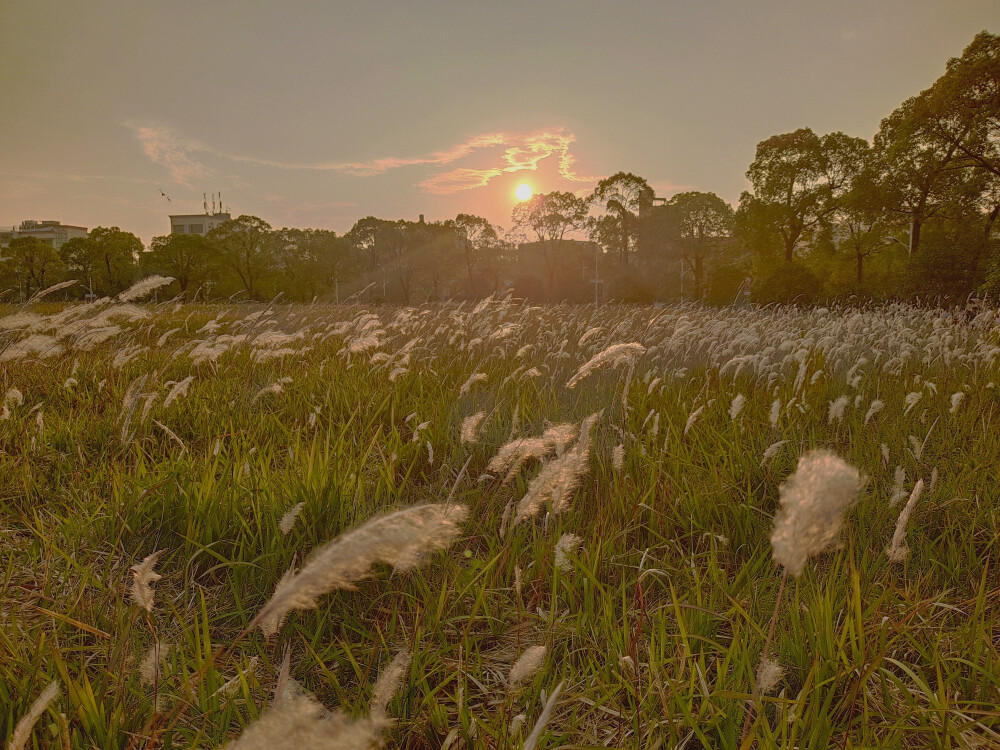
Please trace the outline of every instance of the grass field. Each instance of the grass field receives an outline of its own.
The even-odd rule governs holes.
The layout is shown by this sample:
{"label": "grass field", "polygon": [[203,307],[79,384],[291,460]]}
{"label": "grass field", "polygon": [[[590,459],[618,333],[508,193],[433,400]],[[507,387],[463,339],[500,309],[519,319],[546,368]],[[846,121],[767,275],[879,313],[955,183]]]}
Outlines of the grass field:
{"label": "grass field", "polygon": [[[1000,337],[986,316],[958,326],[936,311],[901,306],[837,310],[525,306],[502,301],[411,308],[191,306],[110,301],[67,307],[39,300],[0,318],[0,529],[0,738],[6,738],[50,683],[60,692],[43,712],[25,745],[50,748],[220,747],[259,720],[233,747],[308,747],[311,737],[339,737],[329,747],[363,747],[375,737],[390,748],[583,747],[669,748],[1000,747],[1000,601],[998,496]],[[285,573],[326,542],[391,511],[429,503],[450,511],[461,531],[394,573],[395,541],[350,577],[316,598],[317,609],[293,609],[270,638],[252,625]],[[769,542],[782,484],[810,449],[829,448],[866,480],[837,543],[785,583]],[[910,554],[887,555],[898,517],[919,480],[925,482],[903,538]],[[511,441],[536,451],[512,470],[488,471],[488,464]],[[772,685],[753,687],[773,615]],[[572,475],[553,492],[534,479],[554,467]],[[129,569],[158,550],[154,578]],[[145,580],[155,581],[150,611],[137,602]],[[621,343],[590,373],[584,363]]]}

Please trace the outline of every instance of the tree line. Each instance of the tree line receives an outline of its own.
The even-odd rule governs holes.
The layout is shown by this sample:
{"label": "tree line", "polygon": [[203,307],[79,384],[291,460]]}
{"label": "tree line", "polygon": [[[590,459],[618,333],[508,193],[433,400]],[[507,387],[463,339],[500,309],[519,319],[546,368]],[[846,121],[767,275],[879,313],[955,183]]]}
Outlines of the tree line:
{"label": "tree line", "polygon": [[279,294],[291,301],[356,299],[408,303],[445,299],[474,299],[505,290],[535,301],[589,301],[595,296],[629,302],[693,299],[724,305],[747,295],[760,303],[838,299],[925,299],[957,301],[974,294],[1000,295],[1000,242],[996,237],[1000,203],[1000,37],[983,30],[930,88],[905,101],[883,120],[871,140],[840,133],[818,134],[805,127],[760,141],[746,175],[750,186],[735,209],[714,193],[690,191],[659,200],[645,178],[623,171],[600,181],[588,196],[559,191],[538,195],[515,205],[508,230],[468,213],[440,223],[363,217],[344,235],[321,229],[275,229],[259,217],[239,215],[206,235],[174,234],[154,238],[147,249],[136,236],[115,227],[98,227],[88,237],[69,240],[58,251],[34,238],[13,239],[0,262],[0,284],[8,299],[27,296],[67,277],[81,281],[69,294],[113,295],[141,276],[156,272],[176,278],[174,291],[188,299],[270,299]]}

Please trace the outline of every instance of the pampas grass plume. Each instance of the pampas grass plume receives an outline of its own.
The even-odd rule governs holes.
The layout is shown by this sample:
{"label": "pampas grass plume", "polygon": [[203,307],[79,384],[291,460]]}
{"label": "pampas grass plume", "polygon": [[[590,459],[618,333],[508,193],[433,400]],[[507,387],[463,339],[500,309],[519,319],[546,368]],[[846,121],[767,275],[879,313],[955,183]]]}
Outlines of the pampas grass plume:
{"label": "pampas grass plume", "polygon": [[59,693],[59,681],[52,681],[42,692],[37,699],[33,702],[28,711],[17,723],[8,745],[8,750],[23,750],[30,738],[32,730],[35,724]]}
{"label": "pampas grass plume", "polygon": [[547,649],[544,645],[538,645],[529,648],[518,658],[512,666],[508,678],[508,683],[512,686],[519,684],[530,679],[536,674],[543,664]]}
{"label": "pampas grass plume", "polygon": [[774,530],[771,539],[774,559],[795,577],[801,574],[808,557],[822,553],[836,540],[842,527],[844,513],[852,505],[862,486],[862,481],[858,471],[830,451],[818,449],[801,456],[795,471],[780,488],[780,509],[775,519]]}
{"label": "pampas grass plume", "polygon": [[336,589],[352,589],[355,583],[367,575],[372,565],[378,562],[391,564],[397,572],[408,571],[418,566],[429,551],[448,548],[460,533],[459,524],[465,520],[467,513],[465,506],[442,503],[415,506],[372,520],[357,529],[345,533],[317,549],[298,573],[287,572],[271,597],[254,619],[252,626],[259,626],[266,637],[275,633],[288,612],[294,609],[312,609],[317,607],[317,597]]}
{"label": "pampas grass plume", "polygon": [[134,576],[130,592],[132,600],[148,612],[152,612],[154,604],[154,592],[150,585],[162,577],[153,570],[160,556],[165,550],[158,550],[131,567]]}
{"label": "pampas grass plume", "polygon": [[898,517],[893,536],[889,545],[886,550],[886,554],[891,562],[896,563],[904,562],[908,557],[910,551],[905,541],[908,522],[924,489],[924,481],[920,478],[914,487],[905,506]]}

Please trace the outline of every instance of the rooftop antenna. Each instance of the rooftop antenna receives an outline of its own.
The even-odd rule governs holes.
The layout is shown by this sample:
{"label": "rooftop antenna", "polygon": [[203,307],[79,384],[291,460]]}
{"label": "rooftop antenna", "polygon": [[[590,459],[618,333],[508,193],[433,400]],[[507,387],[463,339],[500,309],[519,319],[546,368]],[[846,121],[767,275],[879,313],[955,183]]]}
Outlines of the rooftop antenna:
{"label": "rooftop antenna", "polygon": [[207,215],[208,213],[207,195],[203,192],[203,205],[205,214]]}
{"label": "rooftop antenna", "polygon": [[213,216],[216,212],[216,207],[215,194],[213,192],[212,208],[212,210]]}
{"label": "rooftop antenna", "polygon": [[219,209],[220,213],[224,212],[224,211],[221,198],[221,190],[219,193]]}

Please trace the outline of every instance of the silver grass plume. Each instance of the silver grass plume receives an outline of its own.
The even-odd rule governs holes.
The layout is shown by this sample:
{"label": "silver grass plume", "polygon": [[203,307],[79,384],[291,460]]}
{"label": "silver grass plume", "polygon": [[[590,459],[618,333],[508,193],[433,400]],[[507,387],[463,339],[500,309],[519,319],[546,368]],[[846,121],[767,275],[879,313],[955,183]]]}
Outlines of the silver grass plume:
{"label": "silver grass plume", "polygon": [[166,409],[173,401],[186,395],[191,384],[195,380],[194,376],[189,376],[174,384],[163,402],[163,408]]}
{"label": "silver grass plume", "polygon": [[317,607],[317,597],[337,589],[353,589],[355,583],[366,576],[372,565],[379,562],[391,564],[399,572],[415,569],[429,552],[447,548],[460,533],[459,524],[465,520],[467,512],[466,506],[441,503],[410,507],[370,521],[358,528],[343,534],[315,550],[301,570],[291,575],[287,572],[271,597],[255,618],[250,627],[258,624],[266,637],[276,632],[288,611],[295,609],[312,609]]}
{"label": "silver grass plume", "polygon": [[30,738],[32,730],[35,724],[59,693],[59,681],[52,681],[42,692],[32,704],[27,712],[18,722],[8,744],[8,750],[22,750]]}
{"label": "silver grass plume", "polygon": [[551,502],[551,513],[558,514],[569,511],[571,494],[579,485],[588,468],[592,429],[601,415],[600,411],[584,419],[581,425],[579,438],[573,448],[558,458],[544,465],[538,475],[530,482],[525,495],[518,505],[514,526],[528,518],[536,515],[547,500]]}
{"label": "silver grass plume", "polygon": [[134,284],[124,291],[120,293],[116,299],[117,302],[122,303],[132,302],[147,296],[157,289],[168,285],[175,280],[171,277],[165,277],[157,275],[153,275],[139,281]]}
{"label": "silver grass plume", "polygon": [[279,523],[279,528],[283,535],[287,535],[292,529],[297,518],[303,509],[305,504],[304,502],[300,502],[284,513]]}
{"label": "silver grass plume", "polygon": [[908,558],[910,551],[906,543],[906,533],[909,520],[924,489],[924,481],[920,478],[914,487],[905,506],[899,515],[890,544],[885,550],[890,562],[897,563],[903,562]]}
{"label": "silver grass plume", "polygon": [[172,647],[171,643],[155,641],[146,653],[139,666],[140,682],[141,685],[151,685],[155,683],[159,677],[160,673],[160,664],[168,657]]}
{"label": "silver grass plume", "polygon": [[610,365],[627,364],[630,368],[634,366],[636,360],[646,352],[646,348],[638,343],[620,343],[610,346],[587,361],[566,384],[566,388],[573,388],[583,379],[599,368]]}
{"label": "silver grass plume", "polygon": [[863,484],[858,470],[827,450],[816,449],[800,457],[796,471],[780,486],[780,509],[776,517],[771,539],[774,559],[794,576],[800,575],[809,556],[822,553],[836,540],[842,527],[844,513],[852,505]]}
{"label": "silver grass plume", "polygon": [[405,650],[398,653],[380,673],[373,688],[373,694],[370,712],[372,720],[378,728],[388,725],[387,708],[394,695],[403,683],[408,673],[412,657],[410,653]]}
{"label": "silver grass plume", "polygon": [[130,569],[133,573],[133,579],[130,594],[133,601],[148,612],[152,612],[154,604],[154,592],[150,584],[162,578],[153,569],[164,550],[161,549],[147,556],[139,563],[132,565]]}
{"label": "silver grass plume", "polygon": [[478,430],[485,416],[485,412],[481,411],[464,418],[461,426],[460,441],[462,444],[469,443],[476,443],[478,440]]}
{"label": "silver grass plume", "polygon": [[368,719],[351,719],[341,712],[328,712],[317,700],[307,693],[287,691],[281,701],[244,730],[238,739],[226,746],[227,750],[296,750],[308,748],[322,748],[326,750],[357,750],[374,749],[379,745],[374,723]]}
{"label": "silver grass plume", "polygon": [[769,693],[775,689],[781,681],[784,675],[784,669],[778,662],[767,657],[763,657],[759,665],[756,676],[756,686],[759,693],[765,695]]}
{"label": "silver grass plume", "polygon": [[875,398],[871,403],[864,419],[864,424],[867,425],[871,419],[881,411],[884,407],[884,402]]}
{"label": "silver grass plume", "polygon": [[471,390],[472,386],[478,382],[485,381],[488,376],[484,373],[475,373],[469,377],[461,387],[459,393],[460,397],[468,394]]}
{"label": "silver grass plume", "polygon": [[746,401],[746,397],[742,394],[738,394],[732,401],[730,409],[730,415],[731,421],[735,421],[744,408]]}
{"label": "silver grass plume", "polygon": [[529,648],[518,658],[512,666],[508,676],[508,684],[512,686],[519,684],[530,679],[536,674],[543,664],[547,648],[543,645],[538,645]]}
{"label": "silver grass plume", "polygon": [[574,570],[571,556],[576,554],[583,543],[583,539],[579,536],[571,533],[563,533],[555,546],[555,564],[556,568],[565,573],[570,573]]}

